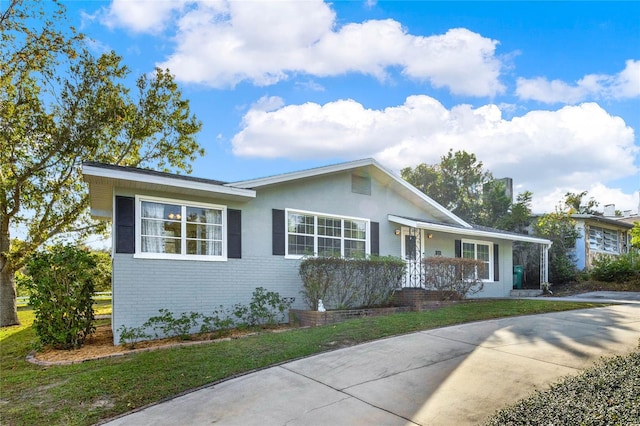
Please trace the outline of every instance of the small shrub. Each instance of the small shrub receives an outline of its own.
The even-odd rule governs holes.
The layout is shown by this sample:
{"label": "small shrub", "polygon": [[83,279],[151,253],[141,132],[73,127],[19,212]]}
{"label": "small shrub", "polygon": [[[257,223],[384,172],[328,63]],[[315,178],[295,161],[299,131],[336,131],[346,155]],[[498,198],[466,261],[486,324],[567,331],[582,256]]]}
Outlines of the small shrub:
{"label": "small shrub", "polygon": [[210,316],[204,316],[201,324],[200,331],[202,333],[217,332],[221,334],[235,326],[235,323],[229,312],[222,306],[220,306],[219,309],[213,311],[213,314]]}
{"label": "small shrub", "polygon": [[599,281],[612,282],[624,282],[632,278],[638,272],[634,267],[631,254],[624,254],[626,255],[615,256],[601,255],[594,258],[591,273],[592,278]]}
{"label": "small shrub", "polygon": [[478,277],[482,276],[485,266],[484,262],[478,261],[474,259],[460,258],[434,257],[430,257],[423,260],[424,266],[424,281],[427,288],[441,291],[452,296],[456,295],[461,298],[466,298],[468,295],[477,293],[483,289],[483,281]]}
{"label": "small shrub", "polygon": [[264,324],[275,325],[284,320],[285,311],[288,310],[293,301],[288,298],[283,298],[276,292],[268,291],[262,287],[259,287],[254,290],[248,310],[248,325],[255,326]]}
{"label": "small shrub", "polygon": [[69,349],[81,347],[87,337],[95,331],[93,308],[94,276],[93,271],[96,265],[94,257],[91,253],[69,245],[55,245],[48,250],[34,254],[27,263],[27,271],[30,276],[30,302],[35,312],[34,328],[41,345],[49,345],[59,349]]}
{"label": "small shrub", "polygon": [[183,312],[179,318],[175,318],[172,312],[166,309],[160,309],[159,311],[161,315],[149,318],[149,320],[142,326],[145,328],[150,327],[156,331],[156,337],[159,337],[158,329],[164,337],[169,337],[179,336],[182,340],[189,340],[192,331],[198,324],[198,320],[203,316],[200,314],[195,312],[191,312],[188,314]]}
{"label": "small shrub", "polygon": [[120,341],[123,341],[128,348],[133,349],[135,348],[136,343],[142,340],[150,339],[152,337],[146,331],[144,326],[139,327],[135,327],[129,328],[123,325],[118,330],[120,337]]}

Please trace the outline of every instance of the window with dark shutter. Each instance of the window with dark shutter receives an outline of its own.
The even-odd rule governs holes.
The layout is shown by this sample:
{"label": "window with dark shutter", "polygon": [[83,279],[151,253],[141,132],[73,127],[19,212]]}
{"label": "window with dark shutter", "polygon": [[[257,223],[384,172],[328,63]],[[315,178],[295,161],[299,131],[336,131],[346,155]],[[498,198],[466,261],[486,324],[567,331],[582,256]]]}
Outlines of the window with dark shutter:
{"label": "window with dark shutter", "polygon": [[493,254],[494,260],[493,258],[494,264],[494,281],[496,282],[500,280],[499,275],[499,246],[498,244],[494,244],[493,250]]}
{"label": "window with dark shutter", "polygon": [[115,253],[135,253],[135,198],[133,197],[115,196]]}
{"label": "window with dark shutter", "polygon": [[458,258],[462,257],[462,244],[461,240],[455,240],[455,257]]}
{"label": "window with dark shutter", "polygon": [[379,223],[377,222],[371,222],[370,224],[371,242],[371,255],[372,255],[376,256],[380,254],[380,250],[379,245],[380,247],[379,236]]}
{"label": "window with dark shutter", "polygon": [[241,235],[241,210],[227,209],[227,258],[233,258],[240,259],[242,254]]}
{"label": "window with dark shutter", "polygon": [[285,210],[272,209],[272,255],[285,256],[285,240],[286,236],[285,221]]}

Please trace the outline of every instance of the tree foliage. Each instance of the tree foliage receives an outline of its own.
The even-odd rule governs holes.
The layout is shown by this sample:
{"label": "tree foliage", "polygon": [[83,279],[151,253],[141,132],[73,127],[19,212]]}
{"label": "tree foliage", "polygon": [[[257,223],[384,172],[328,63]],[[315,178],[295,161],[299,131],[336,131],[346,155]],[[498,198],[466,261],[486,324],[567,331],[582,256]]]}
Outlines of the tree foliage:
{"label": "tree foliage", "polygon": [[481,218],[483,186],[493,181],[491,173],[483,169],[483,163],[477,160],[476,155],[462,151],[456,151],[450,150],[447,154],[441,157],[441,163],[434,165],[420,164],[413,169],[408,167],[401,170],[401,176],[407,181],[452,212],[464,219],[473,222],[479,222]]}
{"label": "tree foliage", "polygon": [[579,193],[566,192],[565,197],[564,203],[569,214],[585,214],[596,215],[600,213],[595,210],[600,205],[592,196],[585,203],[584,200],[588,193],[588,191],[583,191]]}
{"label": "tree foliage", "polygon": [[573,280],[576,274],[574,254],[576,241],[579,236],[576,226],[576,222],[569,213],[558,210],[556,212],[543,215],[537,221],[534,225],[536,235],[551,240],[553,243],[549,251],[549,275],[550,281],[556,284],[564,283]]}
{"label": "tree foliage", "polygon": [[433,165],[420,164],[414,168],[408,167],[401,170],[402,178],[463,219],[472,223],[518,232],[523,232],[529,222],[532,193],[527,191],[520,195],[515,205],[508,193],[504,181],[495,179],[490,171],[484,169],[482,162],[478,160],[474,154],[463,151],[456,151],[450,150],[445,156],[441,157],[441,163]]}
{"label": "tree foliage", "polygon": [[[190,113],[189,102],[185,100],[168,70],[156,69],[152,75],[143,75],[137,78],[133,90],[126,85],[130,72],[115,52],[109,52],[96,57],[86,48],[84,37],[66,23],[64,6],[56,3],[11,0],[0,16],[1,41],[0,46],[0,272],[1,326],[16,324],[14,274],[37,249],[58,234],[75,231],[81,235],[96,229],[87,216],[88,194],[81,178],[81,165],[85,160],[120,165],[190,172],[190,162],[204,151],[194,139],[202,124]],[[22,228],[27,236],[21,241],[11,239],[11,229]]]}
{"label": "tree foliage", "polygon": [[632,246],[638,249],[640,249],[640,222],[634,222],[634,225],[630,232],[631,232],[631,242]]}

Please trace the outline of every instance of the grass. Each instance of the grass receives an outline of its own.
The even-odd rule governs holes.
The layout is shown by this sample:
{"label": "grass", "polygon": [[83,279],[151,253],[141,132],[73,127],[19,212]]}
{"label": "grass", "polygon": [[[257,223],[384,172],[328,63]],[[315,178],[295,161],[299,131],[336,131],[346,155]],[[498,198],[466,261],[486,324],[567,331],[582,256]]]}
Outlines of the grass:
{"label": "grass", "polygon": [[432,311],[398,314],[386,317],[367,318],[321,327],[293,330],[281,333],[263,333],[245,338],[195,346],[160,350],[67,366],[39,367],[26,362],[25,357],[37,340],[30,325],[33,320],[33,312],[27,309],[21,310],[19,315],[23,325],[0,330],[0,423],[12,425],[35,424],[64,425],[87,425],[216,381],[289,360],[385,337],[461,323],[501,317],[594,307],[602,304],[559,302],[540,300],[494,300],[462,303]]}

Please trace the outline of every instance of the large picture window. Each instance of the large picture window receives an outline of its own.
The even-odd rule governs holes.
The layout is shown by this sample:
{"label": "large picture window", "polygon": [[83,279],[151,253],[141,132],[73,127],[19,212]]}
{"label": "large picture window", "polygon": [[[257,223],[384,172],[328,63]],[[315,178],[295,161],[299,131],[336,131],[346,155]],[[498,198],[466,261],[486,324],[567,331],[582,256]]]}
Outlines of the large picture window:
{"label": "large picture window", "polygon": [[309,212],[287,211],[287,255],[298,257],[308,255],[324,257],[335,257],[362,258],[369,254],[369,221],[364,219],[333,216]]}
{"label": "large picture window", "polygon": [[484,242],[463,240],[462,243],[462,258],[474,259],[484,263],[484,268],[476,270],[477,278],[484,280],[491,280],[493,275],[491,258],[492,260],[492,245]]}
{"label": "large picture window", "polygon": [[599,227],[591,226],[589,229],[589,245],[590,249],[610,253],[619,254],[620,250],[618,231]]}
{"label": "large picture window", "polygon": [[210,260],[218,260],[225,259],[225,230],[226,208],[222,206],[186,203],[171,200],[138,197],[137,204],[139,222],[136,254],[141,257],[166,258],[184,258]]}

